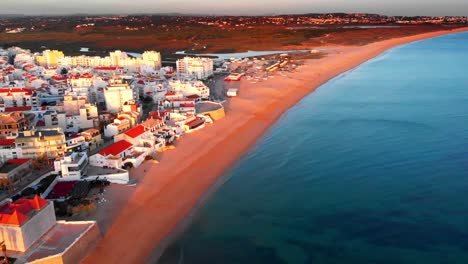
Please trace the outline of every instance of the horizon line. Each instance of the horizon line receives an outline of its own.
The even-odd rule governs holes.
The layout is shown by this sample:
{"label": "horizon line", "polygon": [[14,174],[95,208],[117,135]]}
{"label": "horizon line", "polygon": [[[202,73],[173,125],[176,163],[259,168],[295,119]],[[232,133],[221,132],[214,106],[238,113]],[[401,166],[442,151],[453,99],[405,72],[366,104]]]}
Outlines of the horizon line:
{"label": "horizon line", "polygon": [[194,16],[225,17],[255,17],[278,16],[292,16],[309,15],[332,14],[356,14],[375,15],[391,17],[468,17],[468,16],[454,15],[392,15],[376,13],[356,12],[341,12],[317,12],[295,13],[276,13],[254,14],[212,14],[194,13],[164,12],[158,13],[154,12],[140,12],[118,13],[120,12],[112,13],[79,13],[71,13],[49,14],[26,14],[4,13],[0,13],[0,15],[4,16],[13,17],[50,17],[73,16],[97,16],[95,17],[104,16],[171,16]]}

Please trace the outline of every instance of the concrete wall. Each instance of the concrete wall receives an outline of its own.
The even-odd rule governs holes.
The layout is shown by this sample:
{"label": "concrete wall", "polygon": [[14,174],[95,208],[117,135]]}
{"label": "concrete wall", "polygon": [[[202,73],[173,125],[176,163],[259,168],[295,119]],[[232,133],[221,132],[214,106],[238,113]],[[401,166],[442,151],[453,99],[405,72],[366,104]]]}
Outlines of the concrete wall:
{"label": "concrete wall", "polygon": [[12,149],[0,149],[0,163],[3,163],[10,159],[12,159],[17,158],[17,154],[13,154],[12,151],[15,151],[15,148],[10,148]]}
{"label": "concrete wall", "polygon": [[124,171],[126,172],[117,173],[106,175],[93,175],[87,176],[85,180],[88,181],[90,181],[98,179],[103,180],[105,179],[112,183],[121,184],[128,184],[129,180],[129,175],[128,171]]}
{"label": "concrete wall", "polygon": [[63,254],[62,259],[64,264],[69,264],[80,263],[81,259],[85,257],[87,252],[94,247],[97,241],[101,238],[101,234],[97,223],[94,223],[91,227],[86,233],[82,235],[80,239],[77,241]]}
{"label": "concrete wall", "polygon": [[86,255],[88,251],[94,247],[101,237],[101,234],[99,229],[97,223],[94,223],[84,234],[61,254],[51,256],[41,259],[34,261],[28,263],[33,264],[72,264],[79,263]]}
{"label": "concrete wall", "polygon": [[12,250],[19,251],[23,252],[26,251],[26,247],[24,239],[22,232],[21,227],[17,226],[11,226],[3,225],[1,226],[0,227],[0,239],[4,241],[8,250]]}
{"label": "concrete wall", "polygon": [[5,225],[0,225],[0,238],[4,240],[7,248],[10,250],[24,252],[35,242],[43,235],[52,228],[56,221],[54,209],[52,203],[50,203],[37,213],[34,216],[21,226]]}
{"label": "concrete wall", "polygon": [[41,259],[35,260],[37,261],[27,262],[30,264],[64,264],[63,260],[62,255],[57,255],[53,256]]}
{"label": "concrete wall", "polygon": [[219,108],[219,109],[211,111],[208,111],[200,113],[199,114],[207,115],[209,116],[215,121],[219,120],[225,117],[225,113],[224,108]]}
{"label": "concrete wall", "polygon": [[26,248],[28,248],[54,226],[56,222],[56,219],[53,204],[54,203],[50,203],[40,211],[31,219],[22,226],[23,234],[25,238]]}

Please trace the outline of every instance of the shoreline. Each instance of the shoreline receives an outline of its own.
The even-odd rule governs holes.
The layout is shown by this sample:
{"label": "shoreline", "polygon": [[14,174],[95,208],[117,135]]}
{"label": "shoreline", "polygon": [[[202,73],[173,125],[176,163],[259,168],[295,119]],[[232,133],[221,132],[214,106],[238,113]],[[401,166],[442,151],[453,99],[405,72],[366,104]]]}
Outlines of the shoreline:
{"label": "shoreline", "polygon": [[158,165],[152,165],[140,183],[116,216],[112,221],[108,231],[93,252],[84,259],[83,263],[147,262],[149,256],[153,261],[157,259],[164,249],[189,223],[197,208],[228,178],[223,176],[228,168],[232,168],[239,160],[271,127],[283,114],[309,94],[325,83],[394,47],[443,35],[467,31],[468,27],[454,30],[432,32],[407,37],[392,39],[357,47],[341,47],[323,58],[307,61],[301,69],[293,73],[288,73],[285,77],[277,76],[264,82],[254,84],[242,80],[239,97],[231,99],[226,107],[227,113],[226,117],[196,133],[185,135],[175,149],[165,153]]}

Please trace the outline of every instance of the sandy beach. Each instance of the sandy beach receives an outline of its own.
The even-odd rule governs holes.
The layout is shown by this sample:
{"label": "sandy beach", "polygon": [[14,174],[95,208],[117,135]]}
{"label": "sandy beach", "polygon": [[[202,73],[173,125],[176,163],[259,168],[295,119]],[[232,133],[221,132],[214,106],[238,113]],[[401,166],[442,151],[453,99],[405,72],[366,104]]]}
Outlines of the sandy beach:
{"label": "sandy beach", "polygon": [[[116,199],[118,203],[110,201],[107,210],[99,212],[104,220],[98,223],[104,233],[104,237],[94,250],[84,259],[83,263],[152,263],[168,241],[168,237],[192,211],[200,203],[200,199],[224,172],[234,164],[250,148],[254,145],[257,141],[282,114],[304,97],[334,77],[353,68],[395,46],[450,33],[466,31],[467,27],[450,31],[441,31],[388,40],[357,47],[338,47],[329,52],[326,57],[307,61],[298,71],[254,84],[245,80],[241,82],[239,96],[228,101],[225,118],[197,132],[185,135],[177,144],[177,148],[164,153],[159,164],[146,162],[142,168],[138,168],[134,173],[138,174],[139,184],[135,187],[120,187],[121,193],[112,185],[108,199]],[[126,188],[133,188],[130,192]],[[154,249],[159,245],[158,251]]]}

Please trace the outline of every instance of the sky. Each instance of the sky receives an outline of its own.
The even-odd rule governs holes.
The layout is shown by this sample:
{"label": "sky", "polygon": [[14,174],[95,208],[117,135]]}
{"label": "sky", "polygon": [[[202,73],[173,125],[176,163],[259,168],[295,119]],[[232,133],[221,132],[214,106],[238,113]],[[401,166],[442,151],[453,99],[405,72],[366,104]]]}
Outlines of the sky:
{"label": "sky", "polygon": [[89,14],[165,13],[232,15],[248,15],[317,13],[334,12],[375,13],[387,15],[411,15],[468,16],[468,0],[271,0],[267,1],[261,0],[233,0],[227,1],[217,0],[89,0],[2,0],[0,14],[52,15],[84,13]]}

